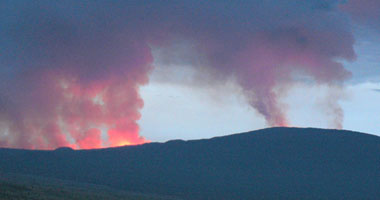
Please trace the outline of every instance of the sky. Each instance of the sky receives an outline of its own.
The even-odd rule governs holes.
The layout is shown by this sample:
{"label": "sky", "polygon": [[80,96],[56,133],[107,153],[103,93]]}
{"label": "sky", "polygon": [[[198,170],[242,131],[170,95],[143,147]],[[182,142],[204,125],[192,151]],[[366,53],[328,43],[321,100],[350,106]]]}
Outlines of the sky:
{"label": "sky", "polygon": [[210,2],[182,0],[174,3],[166,1],[42,1],[1,1],[0,6],[0,131],[0,147],[40,149],[52,149],[63,146],[81,149],[137,144],[153,141],[161,142],[173,139],[194,139],[207,138],[275,126],[286,126],[346,129],[380,135],[380,12],[380,2],[376,0],[314,0],[308,1],[280,0],[253,0],[242,3],[226,1]]}
{"label": "sky", "polygon": [[[142,117],[139,121],[141,128],[141,134],[153,141],[163,142],[173,139],[191,139],[208,138],[249,131],[269,127],[263,118],[255,110],[251,108],[238,91],[239,89],[231,86],[227,87],[227,95],[213,90],[226,90],[226,88],[195,88],[186,86],[163,83],[159,80],[160,74],[159,69],[152,71],[150,84],[143,86],[141,91],[145,104],[142,110]],[[346,62],[343,67],[352,72],[352,77],[345,83],[344,92],[345,97],[339,101],[344,112],[343,129],[362,132],[380,136],[380,33],[369,27],[361,27],[355,34],[356,41],[354,47],[358,57],[354,62]],[[319,101],[328,93],[326,87],[317,87],[299,82],[283,100],[287,105],[288,114],[291,121],[291,126],[302,127],[336,128],[330,124],[329,113],[320,110]],[[156,113],[160,113],[158,118]]]}

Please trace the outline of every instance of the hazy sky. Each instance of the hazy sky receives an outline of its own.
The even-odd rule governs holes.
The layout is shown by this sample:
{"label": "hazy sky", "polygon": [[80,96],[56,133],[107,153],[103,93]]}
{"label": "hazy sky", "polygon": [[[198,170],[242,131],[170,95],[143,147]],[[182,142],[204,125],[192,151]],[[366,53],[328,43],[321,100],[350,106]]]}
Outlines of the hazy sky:
{"label": "hazy sky", "polygon": [[62,146],[77,148],[96,148],[174,139],[186,139],[205,138],[274,126],[293,126],[347,129],[380,135],[380,20],[380,0],[256,0],[240,2],[183,0],[174,2],[166,1],[84,1],[49,1],[45,0],[27,1],[0,1],[0,147],[35,148],[50,149]]}
{"label": "hazy sky", "polygon": [[[153,141],[165,141],[173,139],[193,139],[206,138],[259,129],[269,127],[263,118],[253,109],[249,105],[239,93],[239,89],[230,86],[225,94],[216,90],[226,90],[225,87],[212,89],[208,88],[195,88],[174,84],[169,84],[155,81],[155,77],[160,76],[159,67],[150,75],[152,80],[147,86],[143,86],[141,91],[145,104],[142,110],[142,117],[139,123],[141,127],[141,134]],[[354,74],[347,82],[343,92],[345,97],[339,101],[344,113],[343,129],[364,132],[380,136],[380,32],[370,27],[363,26],[357,28],[355,32],[356,41],[354,47],[358,58],[352,62],[345,62],[343,66]],[[288,114],[291,120],[291,126],[306,127],[336,128],[329,123],[329,113],[323,112],[317,102],[328,95],[326,87],[316,87],[301,83],[295,86],[283,100],[287,105]]]}

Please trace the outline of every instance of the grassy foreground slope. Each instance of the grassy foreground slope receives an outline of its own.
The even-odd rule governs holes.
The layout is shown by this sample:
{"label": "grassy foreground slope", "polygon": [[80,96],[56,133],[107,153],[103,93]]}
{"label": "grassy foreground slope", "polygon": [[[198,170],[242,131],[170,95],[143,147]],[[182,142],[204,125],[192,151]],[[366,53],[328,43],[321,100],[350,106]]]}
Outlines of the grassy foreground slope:
{"label": "grassy foreground slope", "polygon": [[75,200],[140,200],[169,200],[174,198],[165,197],[161,197],[154,195],[146,195],[127,192],[114,189],[104,186],[66,181],[45,178],[11,174],[0,174],[0,199],[3,200],[68,200],[66,199]]}

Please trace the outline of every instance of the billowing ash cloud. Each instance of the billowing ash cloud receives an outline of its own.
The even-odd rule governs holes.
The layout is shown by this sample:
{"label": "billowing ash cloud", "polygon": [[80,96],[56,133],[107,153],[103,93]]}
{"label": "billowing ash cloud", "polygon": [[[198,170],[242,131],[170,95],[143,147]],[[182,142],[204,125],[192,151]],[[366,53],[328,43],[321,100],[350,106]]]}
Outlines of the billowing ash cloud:
{"label": "billowing ash cloud", "polygon": [[[139,86],[147,84],[153,61],[152,50],[158,48],[167,49],[163,65],[174,61],[195,69],[210,81],[234,80],[243,90],[248,101],[258,112],[264,116],[269,125],[287,125],[286,114],[278,102],[278,98],[292,83],[299,75],[307,76],[317,84],[341,85],[350,75],[337,60],[352,60],[356,57],[353,48],[354,39],[350,31],[350,23],[347,15],[338,8],[338,1],[320,0],[301,1],[287,0],[252,1],[243,3],[228,1],[205,2],[192,0],[176,2],[162,1],[61,1],[2,1],[0,8],[0,45],[0,79],[0,146],[35,148],[52,148],[65,145],[77,148],[89,148],[143,143],[147,141],[138,134],[139,128],[136,122],[140,117],[139,111],[144,104],[139,95]],[[171,50],[174,43],[188,41],[196,50],[182,57],[195,58],[200,62],[195,67],[194,60],[176,58]],[[107,138],[101,136],[101,131],[107,131]],[[337,103],[332,101],[328,102],[336,109]],[[199,83],[205,80],[193,79]],[[343,116],[340,111],[336,117]]]}
{"label": "billowing ash cloud", "polygon": [[[12,146],[30,148],[53,148],[59,146],[72,146],[76,148],[89,148],[142,143],[146,141],[143,137],[139,136],[139,128],[136,122],[140,117],[139,109],[143,107],[143,102],[138,93],[139,86],[147,83],[151,64],[153,60],[150,49],[144,37],[135,26],[129,25],[127,19],[117,20],[118,16],[112,16],[111,8],[103,9],[101,4],[73,3],[61,3],[46,1],[41,2],[27,1],[29,3],[2,3],[2,18],[1,31],[2,44],[1,61],[1,94],[0,98],[2,129],[6,134],[2,139],[6,146]],[[108,132],[108,141],[102,141],[101,132],[104,126]]]}

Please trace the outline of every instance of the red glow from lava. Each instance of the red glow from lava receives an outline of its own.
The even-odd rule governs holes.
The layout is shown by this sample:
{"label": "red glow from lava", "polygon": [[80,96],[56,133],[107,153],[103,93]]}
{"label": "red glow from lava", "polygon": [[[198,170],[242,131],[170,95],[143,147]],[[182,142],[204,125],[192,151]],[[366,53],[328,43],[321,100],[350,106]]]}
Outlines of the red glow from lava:
{"label": "red glow from lava", "polygon": [[112,146],[117,147],[122,146],[137,145],[138,145],[146,143],[147,143],[151,142],[149,140],[145,140],[138,143],[134,143],[126,140],[124,141],[122,140],[117,142]]}
{"label": "red glow from lava", "polygon": [[290,124],[288,122],[284,121],[282,122],[277,126],[284,127],[290,127]]}
{"label": "red glow from lava", "polygon": [[77,141],[79,148],[84,149],[97,148],[101,148],[102,146],[101,133],[99,129],[97,129],[93,128],[95,129],[91,129],[87,131],[86,130],[85,137],[80,140]]}
{"label": "red glow from lava", "polygon": [[74,139],[75,149],[89,149],[130,145],[136,145],[151,142],[139,135],[139,127],[136,121],[140,119],[141,116],[139,112],[143,105],[143,101],[140,97],[136,88],[127,83],[121,82],[114,83],[113,81],[98,81],[89,85],[84,85],[78,84],[74,81],[68,81],[62,80],[61,87],[64,91],[64,97],[69,103],[61,114],[63,122],[62,127],[66,129],[70,136]]}
{"label": "red glow from lava", "polygon": [[124,124],[120,124],[116,127],[108,130],[108,137],[109,135],[108,141],[112,147],[119,146],[132,145],[136,145],[145,143],[149,142],[151,142],[140,136],[139,135],[139,128],[137,124],[135,123],[130,123],[129,126],[125,126],[125,122]]}

